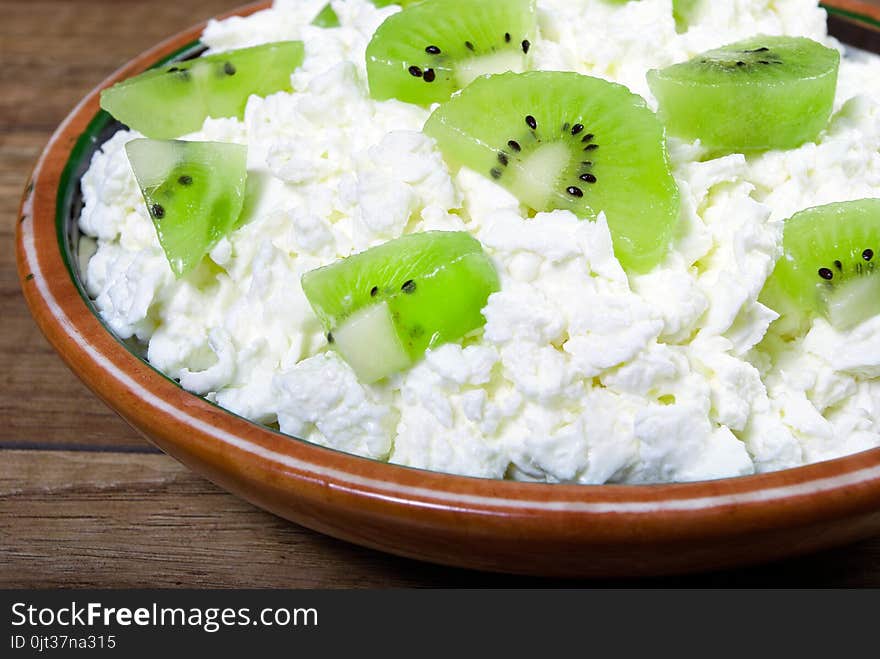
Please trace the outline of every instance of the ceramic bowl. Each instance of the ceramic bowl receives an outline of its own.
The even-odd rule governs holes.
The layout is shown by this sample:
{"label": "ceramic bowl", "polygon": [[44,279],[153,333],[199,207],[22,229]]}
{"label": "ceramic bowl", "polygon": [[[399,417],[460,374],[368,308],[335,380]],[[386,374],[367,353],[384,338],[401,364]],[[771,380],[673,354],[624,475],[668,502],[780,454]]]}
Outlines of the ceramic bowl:
{"label": "ceramic bowl", "polygon": [[[673,574],[734,566],[818,550],[880,533],[880,448],[820,464],[762,475],[700,483],[647,486],[577,486],[532,484],[468,478],[421,471],[367,460],[293,439],[233,415],[184,390],[141,360],[135,349],[116,338],[100,321],[80,282],[76,248],[79,201],[78,182],[94,149],[118,127],[98,107],[99,89],[137,73],[160,60],[190,51],[203,28],[201,24],[168,40],[128,63],[87,96],[60,126],[40,158],[23,199],[17,234],[18,267],[24,294],[38,325],[64,360],[99,397],[162,450],[229,491],[284,518],[335,537],[407,557],[478,569],[550,576],[607,577]],[[269,4],[262,2],[232,13],[249,14]]]}

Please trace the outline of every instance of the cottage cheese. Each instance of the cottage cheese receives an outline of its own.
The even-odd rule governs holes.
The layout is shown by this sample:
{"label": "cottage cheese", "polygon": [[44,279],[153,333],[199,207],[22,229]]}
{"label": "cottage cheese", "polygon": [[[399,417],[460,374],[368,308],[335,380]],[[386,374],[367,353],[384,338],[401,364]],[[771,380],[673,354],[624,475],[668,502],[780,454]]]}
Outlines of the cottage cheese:
{"label": "cottage cheese", "polygon": [[[249,190],[245,224],[216,246],[194,275],[175,281],[157,239],[122,148],[136,133],[119,132],[97,153],[82,182],[85,205],[79,226],[99,244],[87,267],[86,282],[97,308],[114,333],[144,341],[151,364],[231,411],[316,444],[413,467],[484,477],[574,483],[685,481],[745,475],[823,460],[880,445],[880,317],[840,333],[818,318],[805,338],[786,343],[764,337],[776,314],[756,299],[780,252],[782,219],[807,206],[880,194],[880,58],[857,54],[843,59],[833,121],[817,141],[791,151],[705,160],[699,145],[670,141],[670,152],[683,200],[683,235],[665,263],[648,274],[628,278],[614,256],[606,221],[584,222],[562,210],[528,219],[514,196],[471,170],[450,174],[435,144],[420,131],[430,112],[398,101],[375,102],[368,95],[363,52],[375,28],[398,7],[376,8],[366,0],[333,0],[342,27],[326,31],[308,24],[325,0],[277,0],[273,9],[209,24],[203,39],[215,52],[281,39],[303,39],[307,58],[292,78],[295,92],[249,99],[244,120],[210,118],[192,138],[248,144]],[[298,283],[306,271],[406,233],[431,229],[468,230],[481,240],[498,267],[503,288],[488,300],[483,337],[439,347],[408,371],[378,385],[364,386],[328,345]],[[803,35],[828,43],[824,13],[811,0],[739,0],[705,3],[693,27],[677,34],[669,0],[607,4],[599,0],[538,0],[540,33],[533,46],[536,67],[577,71],[623,83],[653,103],[644,72],[757,33]]]}

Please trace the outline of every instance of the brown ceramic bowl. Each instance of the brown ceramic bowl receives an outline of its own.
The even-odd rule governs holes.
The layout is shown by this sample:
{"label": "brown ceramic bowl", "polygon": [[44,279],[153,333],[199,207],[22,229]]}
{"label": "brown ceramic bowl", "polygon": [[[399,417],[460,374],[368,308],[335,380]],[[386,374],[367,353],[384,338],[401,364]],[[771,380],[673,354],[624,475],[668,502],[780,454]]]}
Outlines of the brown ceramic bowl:
{"label": "brown ceramic bowl", "polygon": [[[25,296],[37,323],[64,360],[97,395],[161,449],[219,485],[261,507],[304,526],[366,546],[409,557],[480,569],[541,575],[595,577],[655,575],[690,572],[756,562],[813,551],[880,533],[880,449],[810,466],[763,475],[701,483],[648,486],[576,486],[512,483],[431,473],[367,460],[299,441],[239,418],[184,390],[145,363],[102,325],[81,287],[75,257],[78,180],[94,147],[114,129],[108,117],[99,113],[97,88],[63,122],[41,156],[23,199],[17,236],[18,267]],[[138,57],[101,84],[100,88],[131,75],[195,42],[203,26],[196,26]],[[262,2],[234,13],[248,14],[269,4]]]}

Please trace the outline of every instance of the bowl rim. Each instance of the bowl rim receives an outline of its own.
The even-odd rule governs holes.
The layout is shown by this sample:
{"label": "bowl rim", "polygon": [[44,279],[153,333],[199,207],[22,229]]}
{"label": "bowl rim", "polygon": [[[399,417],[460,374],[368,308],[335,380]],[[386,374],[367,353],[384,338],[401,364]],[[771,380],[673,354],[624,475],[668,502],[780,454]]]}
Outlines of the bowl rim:
{"label": "bowl rim", "polygon": [[820,2],[822,6],[829,14],[845,18],[876,30],[880,28],[880,6],[872,0],[833,0]]}
{"label": "bowl rim", "polygon": [[[502,519],[512,534],[554,533],[559,537],[569,537],[574,522],[577,532],[603,542],[641,542],[646,533],[672,540],[730,532],[731,528],[749,529],[799,526],[880,509],[880,447],[824,462],[763,474],[691,483],[644,485],[576,485],[527,483],[466,477],[409,468],[358,457],[287,437],[218,408],[197,395],[185,391],[121,345],[85,303],[64,262],[56,220],[62,176],[77,141],[97,114],[100,89],[141,71],[199,38],[207,21],[172,36],[123,65],[83,98],[56,130],[39,159],[23,196],[16,233],[17,265],[21,286],[32,315],[57,352],[91,390],[159,447],[217,483],[238,483],[237,493],[253,501],[254,482],[271,488],[282,497],[317,497],[352,511],[369,511],[372,515],[411,518],[417,513],[447,526],[480,519]],[[247,16],[272,4],[266,0],[241,7],[216,17]]]}

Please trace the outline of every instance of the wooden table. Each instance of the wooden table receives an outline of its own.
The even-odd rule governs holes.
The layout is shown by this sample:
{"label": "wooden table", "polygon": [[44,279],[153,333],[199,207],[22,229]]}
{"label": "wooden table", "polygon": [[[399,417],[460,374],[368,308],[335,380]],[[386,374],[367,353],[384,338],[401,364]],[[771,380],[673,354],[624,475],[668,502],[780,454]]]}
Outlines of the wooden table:
{"label": "wooden table", "polygon": [[[53,130],[81,96],[123,62],[168,35],[232,6],[231,0],[0,0],[0,244],[0,526],[0,587],[263,587],[556,586],[558,582],[471,572],[418,563],[350,545],[303,529],[255,508],[213,486],[152,447],[87,391],[54,354],[31,320],[18,288],[12,245],[18,201],[29,171]],[[880,538],[836,551],[752,569],[686,578],[636,582],[627,585],[741,586],[745,585],[880,586]]]}

